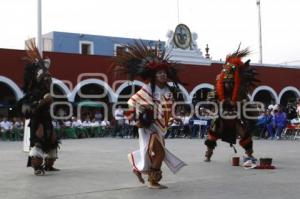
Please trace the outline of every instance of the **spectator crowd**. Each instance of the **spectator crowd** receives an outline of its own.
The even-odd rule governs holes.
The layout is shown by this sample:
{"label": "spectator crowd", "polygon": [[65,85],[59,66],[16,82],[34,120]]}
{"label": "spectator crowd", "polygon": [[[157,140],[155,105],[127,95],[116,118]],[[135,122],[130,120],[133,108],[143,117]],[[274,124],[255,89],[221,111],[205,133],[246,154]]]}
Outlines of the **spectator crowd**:
{"label": "spectator crowd", "polygon": [[[70,120],[53,120],[53,124],[54,130],[61,139],[66,139],[70,138],[74,139],[78,138],[101,137],[138,138],[138,124],[134,117],[127,117],[121,106],[117,106],[117,107],[113,114],[113,119],[110,121],[104,118],[103,114],[99,111],[93,112],[93,114],[88,114],[81,118],[72,117]],[[293,127],[300,127],[300,100],[298,100],[296,107],[289,104],[285,107],[278,105],[269,105],[266,110],[261,112],[256,122],[256,126],[253,126],[253,134],[261,139],[266,139],[277,140],[282,139],[283,134]],[[199,114],[195,114],[191,115],[188,111],[182,110],[176,113],[176,116],[171,117],[168,123],[169,127],[165,136],[165,138],[197,138],[204,139],[213,120],[211,116],[213,111],[203,107],[199,107]],[[5,117],[0,117],[0,138],[4,141],[17,141],[23,139],[24,125],[24,119],[20,118],[15,118],[9,119]]]}

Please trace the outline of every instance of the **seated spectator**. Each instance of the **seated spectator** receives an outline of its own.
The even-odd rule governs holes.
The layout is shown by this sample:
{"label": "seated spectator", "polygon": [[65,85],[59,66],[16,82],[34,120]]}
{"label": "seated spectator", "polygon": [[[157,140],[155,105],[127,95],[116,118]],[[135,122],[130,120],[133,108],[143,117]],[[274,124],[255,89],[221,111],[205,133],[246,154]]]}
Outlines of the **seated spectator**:
{"label": "seated spectator", "polygon": [[103,115],[100,111],[96,111],[94,116],[95,120],[99,122],[100,123],[103,119]]}
{"label": "seated spectator", "polygon": [[82,122],[82,127],[86,128],[91,127],[91,122],[89,117],[85,117],[87,118]]}
{"label": "seated spectator", "polygon": [[105,128],[109,128],[111,125],[109,121],[104,119],[104,120],[101,121],[100,126]]}
{"label": "seated spectator", "polygon": [[10,122],[5,116],[1,122],[0,121],[0,126],[2,137],[3,140],[12,139],[12,126],[13,128],[12,122]]}
{"label": "seated spectator", "polygon": [[64,126],[67,127],[71,127],[72,125],[72,121],[69,120],[65,120],[64,122]]}
{"label": "seated spectator", "polygon": [[91,122],[90,126],[93,127],[99,127],[100,126],[100,122],[98,120],[97,121],[95,117]]}
{"label": "seated spectator", "polygon": [[264,111],[262,111],[257,120],[256,125],[258,129],[259,137],[262,138],[267,138],[267,135],[265,134],[267,131],[267,125],[270,124],[272,118],[270,114],[268,116],[268,110]]}
{"label": "seated spectator", "polygon": [[296,112],[298,120],[300,121],[300,99],[297,100],[297,105]]}
{"label": "seated spectator", "polygon": [[130,124],[129,122],[130,128],[130,137],[133,138],[138,138],[138,129],[136,120],[133,118],[134,119],[130,120]]}
{"label": "seated spectator", "polygon": [[280,106],[278,106],[277,109],[274,110],[275,116],[274,114],[273,121],[273,125],[275,132],[276,137],[277,139],[281,139],[281,135],[283,131],[286,126],[287,119],[286,114],[286,113],[282,111],[282,107]]}
{"label": "seated spectator", "polygon": [[80,118],[77,119],[76,117],[72,117],[72,122],[71,126],[75,128],[81,128],[82,126],[82,122]]}
{"label": "seated spectator", "polygon": [[274,107],[273,105],[269,105],[267,110],[266,114],[268,118],[268,123],[266,125],[267,130],[268,134],[267,138],[272,139],[274,139],[275,135],[275,132],[273,124],[274,112],[273,107]]}
{"label": "seated spectator", "polygon": [[185,137],[191,137],[191,130],[189,125],[189,121],[191,117],[190,116],[189,114],[183,111],[182,111],[180,116],[182,123],[183,127],[182,125],[183,130],[182,128],[184,136]]}
{"label": "seated spectator", "polygon": [[124,112],[120,105],[118,105],[117,108],[114,113],[115,125],[114,133],[113,137],[118,136],[123,137],[124,132],[124,128],[125,120]]}
{"label": "seated spectator", "polygon": [[100,136],[101,132],[100,134],[100,122],[95,119],[97,118],[92,119],[92,120],[90,124],[90,130],[88,131],[89,135],[89,137],[96,137]]}
{"label": "seated spectator", "polygon": [[133,117],[129,118],[126,117],[125,122],[125,131],[124,138],[132,138],[136,136],[136,132],[133,132],[137,129],[134,129],[138,127],[136,126],[137,124]]}
{"label": "seated spectator", "polygon": [[285,111],[287,116],[287,120],[289,120],[289,121],[295,118],[297,118],[297,116],[296,107],[290,102],[288,103],[287,104]]}
{"label": "seated spectator", "polygon": [[193,138],[197,137],[198,133],[200,129],[200,125],[196,124],[195,121],[198,120],[199,120],[199,119],[196,113],[190,118],[189,123],[191,131],[191,138]]}
{"label": "seated spectator", "polygon": [[173,138],[179,135],[180,126],[182,125],[182,122],[180,118],[175,118],[171,117],[169,120],[169,125],[168,125],[169,127],[167,132],[165,136],[165,138],[168,138],[170,135],[170,138]]}
{"label": "seated spectator", "polygon": [[22,140],[23,137],[24,125],[21,119],[19,118],[13,118],[13,126],[12,128],[13,140]]}
{"label": "seated spectator", "polygon": [[19,118],[13,118],[13,128],[22,129],[24,128],[24,125],[21,119]]}
{"label": "seated spectator", "polygon": [[111,136],[112,132],[112,129],[110,121],[106,120],[108,119],[103,119],[100,124],[101,130],[101,134],[100,136],[102,137],[107,136]]}
{"label": "seated spectator", "polygon": [[208,133],[208,131],[210,127],[211,122],[211,118],[209,114],[209,111],[206,109],[202,110],[204,111],[203,113],[203,117],[199,118],[203,121],[203,125],[200,126],[200,138],[203,139],[204,139],[205,135],[209,134]]}

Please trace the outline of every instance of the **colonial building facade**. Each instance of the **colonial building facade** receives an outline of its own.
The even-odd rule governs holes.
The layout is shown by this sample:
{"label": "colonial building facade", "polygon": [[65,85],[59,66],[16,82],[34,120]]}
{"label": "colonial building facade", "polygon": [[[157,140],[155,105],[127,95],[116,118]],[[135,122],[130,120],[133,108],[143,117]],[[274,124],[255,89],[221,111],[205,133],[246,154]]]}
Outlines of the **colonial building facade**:
{"label": "colonial building facade", "polygon": [[[133,42],[133,39],[129,39],[108,37],[83,35],[71,33],[62,33],[54,32],[49,34],[45,35],[47,46],[43,56],[51,58],[51,64],[50,71],[54,77],[53,82],[54,94],[57,100],[68,101],[74,103],[84,100],[96,100],[111,104],[126,100],[122,98],[122,94],[129,93],[133,85],[136,90],[145,83],[141,81],[130,82],[126,80],[116,79],[110,70],[115,54],[117,53],[116,48],[121,44]],[[216,75],[220,72],[223,62],[211,60],[208,56],[203,56],[203,52],[197,47],[197,34],[182,30],[179,33],[175,31],[168,31],[168,42],[160,42],[160,45],[168,51],[173,60],[179,63],[178,67],[182,81],[186,83],[186,86],[180,85],[181,90],[187,103],[204,100],[208,91],[214,88]],[[253,101],[260,101],[266,104],[286,104],[290,101],[294,101],[300,97],[300,68],[265,64],[257,64],[253,63],[259,73],[258,78],[261,81],[249,96],[249,99]],[[24,63],[21,58],[25,56],[25,50],[0,49],[0,113],[5,114],[13,105],[18,100],[23,96],[22,90]],[[181,34],[189,34],[189,41],[188,45],[184,46],[186,38]],[[148,41],[150,45],[155,43],[155,41]],[[182,47],[177,43],[181,41]],[[99,45],[106,49],[100,49]],[[177,41],[173,38],[178,37]]]}

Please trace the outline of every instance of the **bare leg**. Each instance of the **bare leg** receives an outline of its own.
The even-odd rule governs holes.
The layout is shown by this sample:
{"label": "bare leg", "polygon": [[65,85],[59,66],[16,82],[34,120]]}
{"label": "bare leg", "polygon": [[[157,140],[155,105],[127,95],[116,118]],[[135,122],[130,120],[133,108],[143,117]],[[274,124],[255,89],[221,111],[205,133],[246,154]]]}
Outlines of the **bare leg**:
{"label": "bare leg", "polygon": [[241,147],[243,147],[245,149],[245,153],[248,157],[253,158],[252,153],[253,155],[253,142],[251,136],[252,135],[247,134],[245,130],[241,124],[239,123],[237,123],[236,126],[236,131],[237,133],[240,137],[241,138],[239,143]]}
{"label": "bare leg", "polygon": [[[134,167],[132,171],[134,173],[138,179],[140,183],[144,184],[145,182],[142,176],[142,173],[136,169]],[[132,166],[133,164],[131,154],[128,154],[128,159],[131,164]]]}
{"label": "bare leg", "polygon": [[165,157],[165,153],[163,145],[163,142],[157,134],[155,134],[151,136],[151,138],[150,143],[148,151],[149,157],[151,161],[151,167],[148,174],[149,178],[148,180],[149,182],[149,188],[158,189],[160,189],[167,188],[167,187],[160,184],[159,183],[159,182],[162,178],[162,173],[161,169],[162,163]]}
{"label": "bare leg", "polygon": [[207,145],[207,150],[205,154],[205,160],[203,161],[208,162],[212,161],[211,160],[212,154],[213,156],[213,151],[217,144],[216,143],[216,142],[218,138],[218,137],[213,131],[209,131],[207,140],[205,142],[206,147]]}

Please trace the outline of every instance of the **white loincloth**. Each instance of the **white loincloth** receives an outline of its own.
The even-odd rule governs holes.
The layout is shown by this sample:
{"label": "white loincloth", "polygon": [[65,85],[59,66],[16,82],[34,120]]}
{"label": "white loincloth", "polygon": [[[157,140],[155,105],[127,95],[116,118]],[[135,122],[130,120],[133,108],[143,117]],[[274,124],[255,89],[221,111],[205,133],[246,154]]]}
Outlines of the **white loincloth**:
{"label": "white loincloth", "polygon": [[[152,134],[157,132],[161,138],[162,137],[163,137],[162,133],[160,133],[152,128],[154,130],[142,128],[139,128],[139,141],[140,149],[133,152],[129,154],[131,159],[130,161],[134,169],[135,169],[143,173],[144,172],[148,172],[151,167],[151,162],[148,153],[148,148],[150,140]],[[167,166],[174,174],[178,172],[183,166],[186,166],[186,163],[181,160],[173,154],[168,150],[167,150],[165,146],[165,156],[164,161]]]}

